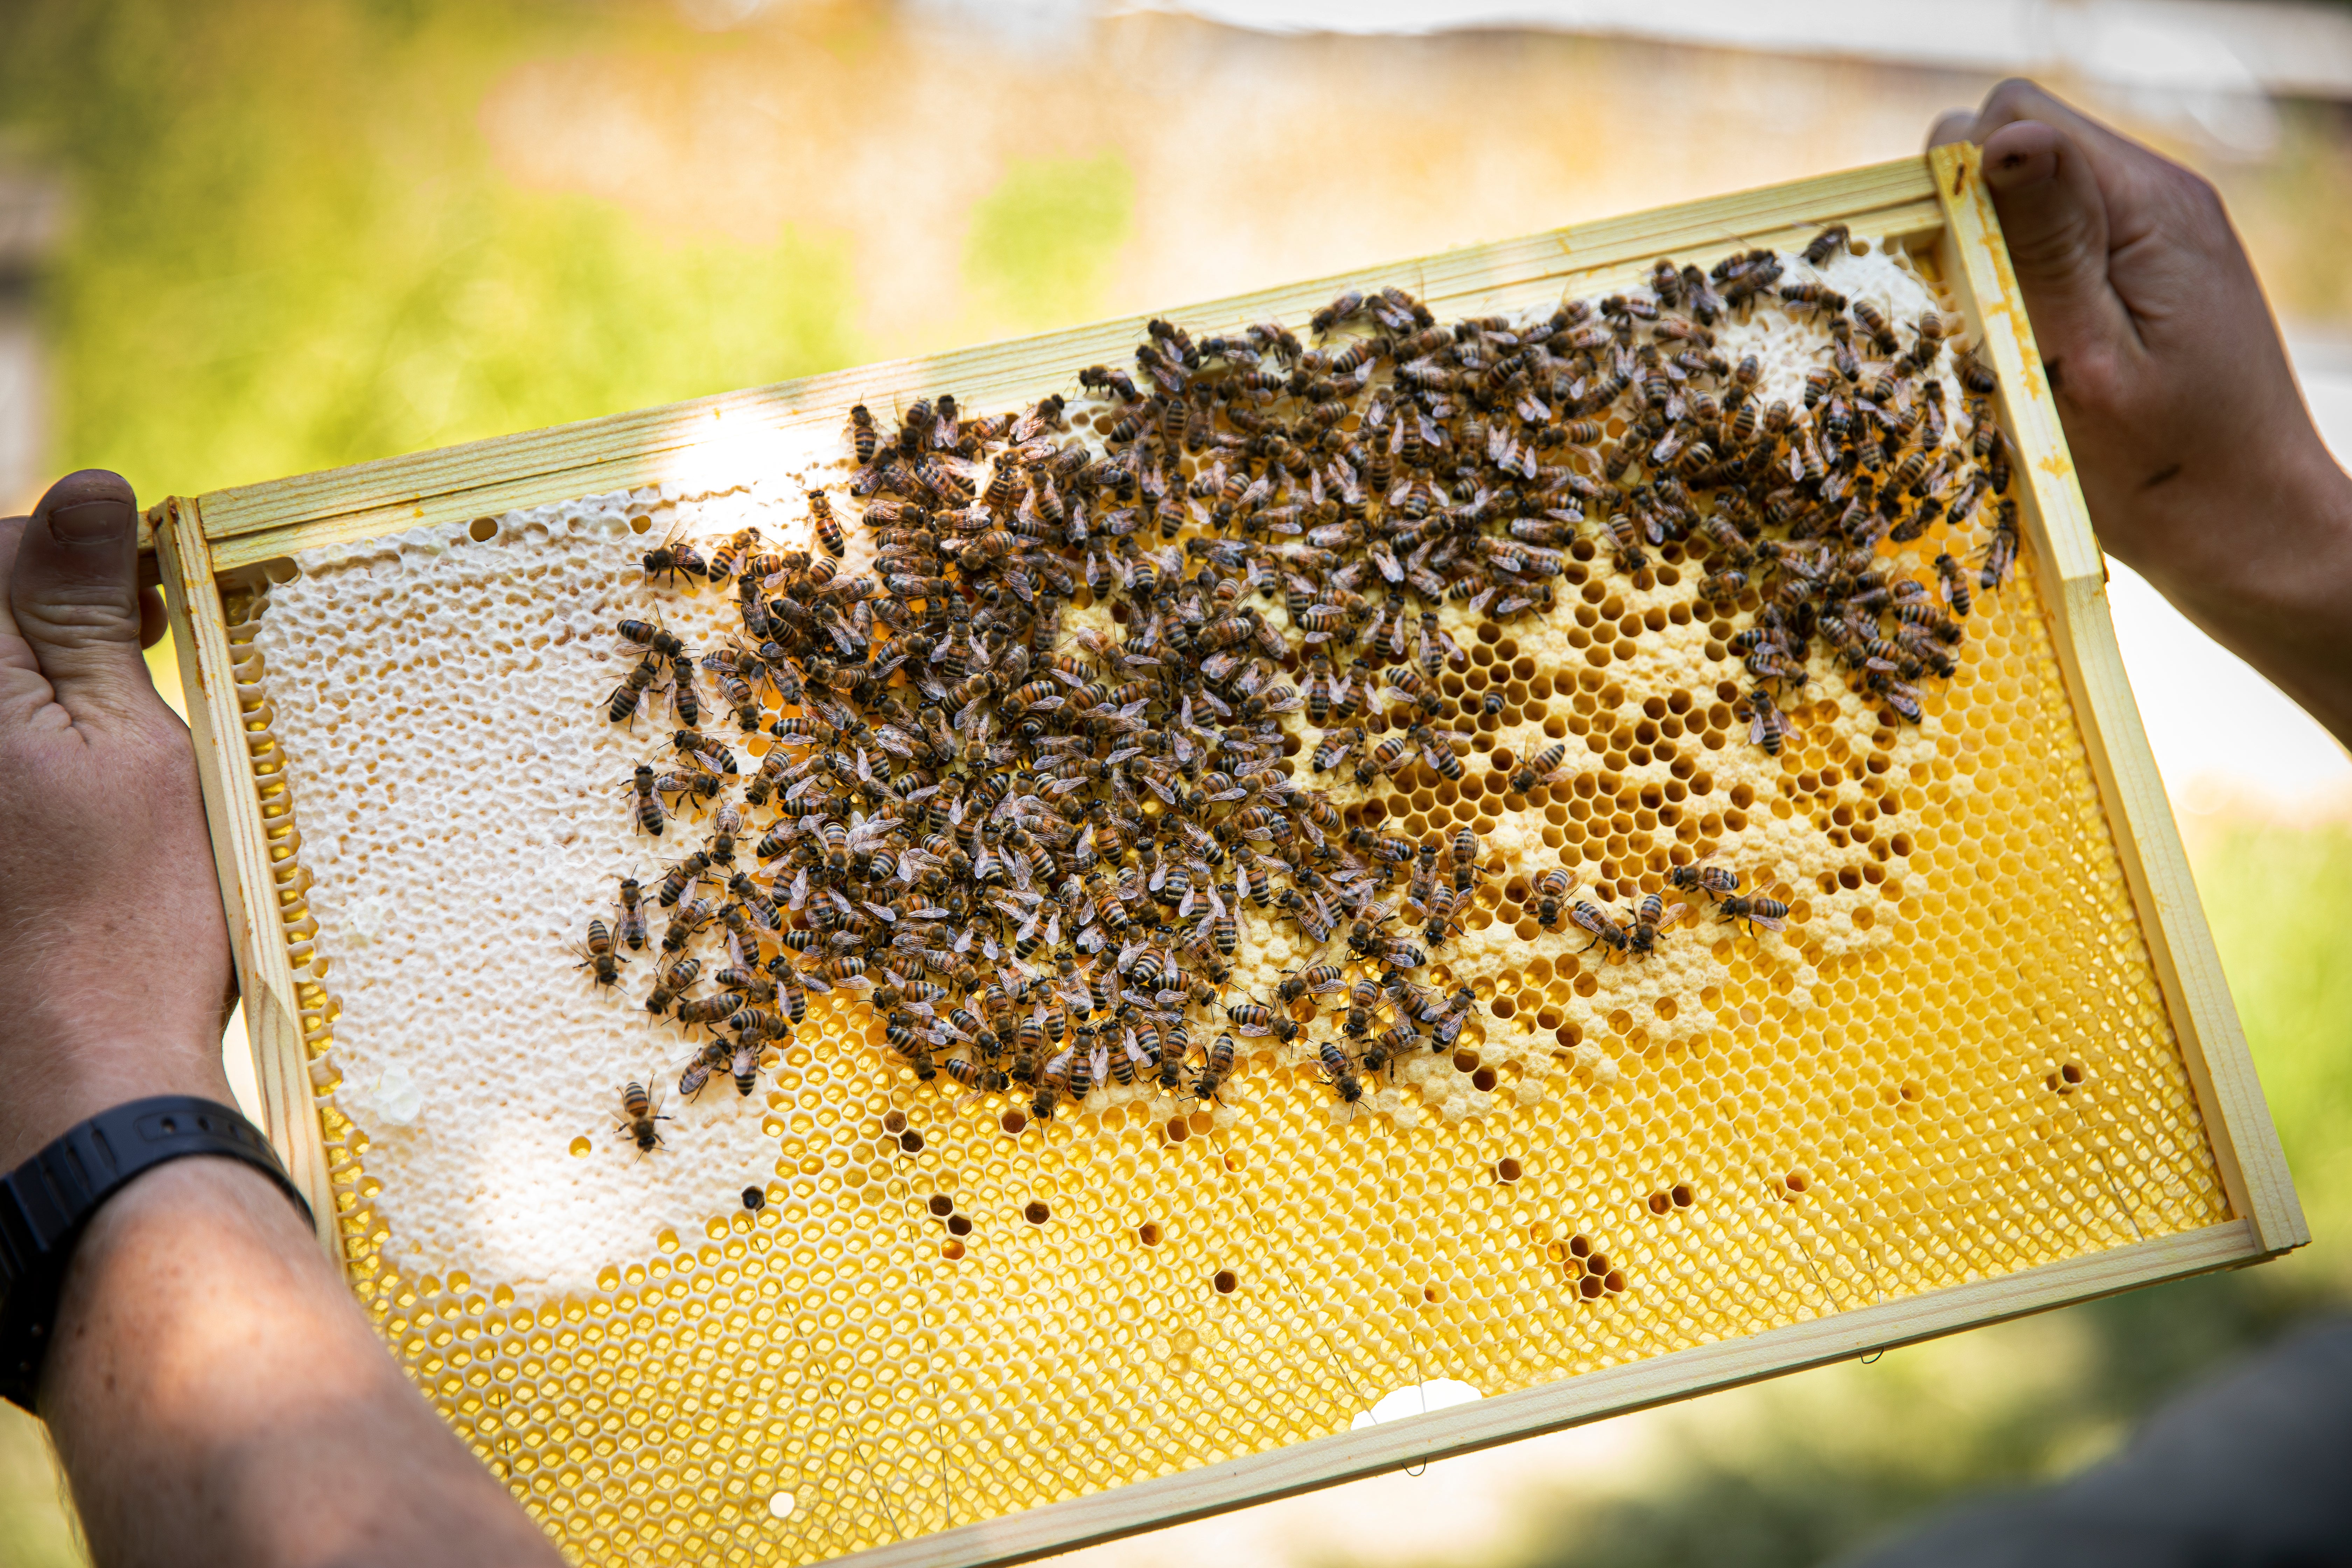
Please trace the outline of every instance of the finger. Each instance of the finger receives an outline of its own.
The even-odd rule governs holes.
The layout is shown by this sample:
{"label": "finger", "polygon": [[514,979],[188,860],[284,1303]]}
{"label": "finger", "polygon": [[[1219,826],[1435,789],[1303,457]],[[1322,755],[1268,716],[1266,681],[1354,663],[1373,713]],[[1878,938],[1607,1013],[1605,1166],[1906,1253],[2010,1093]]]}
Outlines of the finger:
{"label": "finger", "polygon": [[1931,127],[1927,144],[1930,150],[1951,143],[1972,140],[1974,128],[1979,119],[1977,111],[1955,109],[1939,116]]}
{"label": "finger", "polygon": [[17,634],[9,607],[9,585],[20,539],[30,520],[22,516],[0,518],[0,742],[5,742],[10,731],[53,707],[54,695],[32,650]]}
{"label": "finger", "polygon": [[1983,177],[2000,217],[2004,237],[2051,379],[2059,382],[2066,355],[2095,349],[2117,349],[2138,342],[2137,327],[2109,279],[2109,209],[2081,146],[2057,127],[2022,120],[1995,129],[1983,143]]}
{"label": "finger", "polygon": [[142,649],[152,647],[169,633],[168,617],[160,594],[154,586],[142,586],[139,592],[140,645]]}
{"label": "finger", "polygon": [[16,636],[9,604],[8,585],[13,573],[13,563],[21,531],[30,519],[21,515],[0,516],[0,642]]}
{"label": "finger", "polygon": [[2070,105],[2029,79],[2012,79],[1999,84],[1988,96],[1968,139],[1982,145],[2005,126],[2024,121],[2039,122],[2061,132],[2074,144],[2113,207],[2119,196],[2143,178],[2151,167],[2170,168],[2168,163],[2148,149]]}
{"label": "finger", "polygon": [[131,712],[154,697],[140,647],[142,615],[137,580],[135,500],[126,480],[106,470],[81,470],[52,485],[22,532],[7,589],[15,625],[60,704],[79,721]]}

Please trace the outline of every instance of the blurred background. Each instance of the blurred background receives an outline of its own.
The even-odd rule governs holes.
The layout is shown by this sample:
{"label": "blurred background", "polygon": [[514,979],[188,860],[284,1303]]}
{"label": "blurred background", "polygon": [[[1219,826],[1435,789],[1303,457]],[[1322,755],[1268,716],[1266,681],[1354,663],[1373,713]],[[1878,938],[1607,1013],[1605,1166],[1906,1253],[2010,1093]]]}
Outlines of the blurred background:
{"label": "blurred background", "polygon": [[[24,510],[56,474],[88,464],[121,468],[147,498],[197,491],[1182,301],[1914,153],[1935,115],[2027,73],[2215,179],[2256,258],[2313,405],[2340,457],[2352,447],[2352,6],[2209,0],[1851,0],[1822,5],[1612,0],[0,0],[0,510]],[[2111,1452],[2155,1402],[2352,1297],[2352,761],[2315,726],[2117,565],[2113,594],[2126,659],[2316,1240],[2284,1264],[2162,1288],[1077,1553],[1087,1568],[1231,1557],[1331,1568],[1818,1563],[1959,1497],[2066,1474]],[[81,1563],[38,1426],[0,1406],[0,1564]]]}

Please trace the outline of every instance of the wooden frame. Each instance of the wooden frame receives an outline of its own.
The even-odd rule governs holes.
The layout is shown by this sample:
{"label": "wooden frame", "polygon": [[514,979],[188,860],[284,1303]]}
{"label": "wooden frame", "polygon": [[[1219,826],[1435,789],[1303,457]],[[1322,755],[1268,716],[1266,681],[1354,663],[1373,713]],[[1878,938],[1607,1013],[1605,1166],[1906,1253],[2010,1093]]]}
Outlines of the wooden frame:
{"label": "wooden frame", "polygon": [[[2032,569],[2042,577],[2062,668],[2234,1217],[2221,1224],[1607,1370],[858,1553],[872,1563],[1013,1562],[2165,1279],[2261,1260],[2309,1239],[2115,644],[2102,562],[1973,147],[1961,146],[1870,168],[1443,254],[1410,264],[1432,306],[1523,306],[1633,282],[1661,254],[1688,258],[1759,244],[1792,248],[1832,220],[1898,241],[1932,262],[2002,382]],[[307,921],[268,741],[254,741],[256,689],[241,691],[220,585],[291,552],[652,483],[684,453],[770,432],[835,427],[846,403],[904,401],[946,384],[977,405],[1034,392],[1040,369],[1118,358],[1141,332],[1142,318],[1129,318],[916,361],[903,361],[162,504],[149,515],[186,679],[187,700],[270,1132],[311,1197],[332,1252],[335,1215],[304,1042],[319,1023],[294,963]],[[1175,312],[1213,322],[1306,314],[1339,289],[1393,279],[1393,264]]]}

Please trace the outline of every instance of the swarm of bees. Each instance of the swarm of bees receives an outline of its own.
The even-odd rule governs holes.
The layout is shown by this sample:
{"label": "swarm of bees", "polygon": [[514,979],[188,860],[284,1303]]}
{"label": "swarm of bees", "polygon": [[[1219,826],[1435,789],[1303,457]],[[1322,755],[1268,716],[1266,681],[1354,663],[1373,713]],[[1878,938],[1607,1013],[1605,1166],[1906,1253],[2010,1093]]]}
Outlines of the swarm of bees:
{"label": "swarm of bees", "polygon": [[[862,988],[882,1017],[890,1051],[919,1078],[1013,1099],[1039,1121],[1110,1081],[1213,1101],[1244,1055],[1234,1037],[1275,1038],[1349,1104],[1409,1052],[1451,1049],[1475,1004],[1417,981],[1488,873],[1474,834],[1419,844],[1347,826],[1326,796],[1292,776],[1284,717],[1298,712],[1322,733],[1308,767],[1370,784],[1419,763],[1462,777],[1439,677],[1465,663],[1436,613],[1448,600],[1495,621],[1547,612],[1571,558],[1640,574],[1668,543],[1703,563],[1714,616],[1753,606],[1728,647],[1747,661],[1750,740],[1777,754],[1816,637],[1886,710],[1916,721],[1920,679],[1951,674],[1970,576],[1948,552],[1936,558],[1940,593],[1882,569],[1877,549],[1998,509],[1979,587],[1997,588],[2016,553],[2015,510],[1986,372],[1957,349],[1970,436],[1954,444],[1937,364],[1959,323],[1932,311],[1906,329],[1752,250],[1705,270],[1659,261],[1646,290],[1565,304],[1544,319],[1476,318],[1444,326],[1402,289],[1343,293],[1311,320],[1316,347],[1273,321],[1201,339],[1155,320],[1129,369],[1087,366],[1094,439],[1075,432],[1058,395],[1015,414],[971,414],[950,395],[915,402],[890,428],[853,408],[848,498],[810,492],[816,551],[782,550],[746,530],[709,554],[676,537],[644,556],[650,581],[731,596],[741,634],[698,655],[656,622],[623,621],[617,633],[640,656],[604,705],[615,724],[667,700],[676,721],[660,755],[620,786],[643,836],[690,821],[702,838],[652,884],[621,883],[615,930],[593,921],[583,966],[611,987],[627,954],[654,949],[648,1012],[709,1033],[677,1080],[687,1098],[728,1077],[747,1096],[817,991]],[[1833,362],[1808,377],[1801,408],[1758,405],[1759,363],[1716,353],[1714,326],[1772,297],[1826,323]],[[1572,921],[1613,955],[1638,962],[1689,911],[1654,893],[1621,921],[1550,872],[1536,888],[1541,924]],[[1289,926],[1324,957],[1285,976],[1273,1000],[1229,996],[1245,906]],[[1680,867],[1672,881],[1752,928],[1778,930],[1788,910],[1718,868]],[[750,773],[704,724],[703,679],[738,731],[770,742]],[[1570,776],[1555,744],[1517,772],[1520,793]],[[845,574],[848,524],[872,532],[872,569]],[[649,1150],[645,1090],[632,1084],[624,1119]],[[689,944],[720,934],[712,991]],[[1804,253],[1818,264],[1847,238],[1832,229]],[[1066,625],[1082,592],[1110,613]]]}

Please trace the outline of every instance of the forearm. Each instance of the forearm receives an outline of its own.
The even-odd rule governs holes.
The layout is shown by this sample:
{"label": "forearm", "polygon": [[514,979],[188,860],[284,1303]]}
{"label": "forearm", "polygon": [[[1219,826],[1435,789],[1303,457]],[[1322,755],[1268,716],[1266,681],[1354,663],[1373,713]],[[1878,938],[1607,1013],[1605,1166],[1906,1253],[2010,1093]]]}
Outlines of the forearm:
{"label": "forearm", "polygon": [[553,1563],[557,1555],[500,1487],[446,1429],[389,1359],[291,1205],[262,1176],[226,1160],[183,1159],[141,1178],[98,1212],[68,1272],[39,1396],[100,1568],[151,1564]]}
{"label": "forearm", "polygon": [[2215,517],[2204,525],[2224,544],[2221,551],[2178,550],[2150,560],[2127,560],[2207,632],[2254,667],[2325,725],[2340,742],[2352,747],[2352,479],[2313,441],[2314,453],[2278,477],[2277,491],[2245,502],[2266,512],[2258,528],[2252,518]]}

